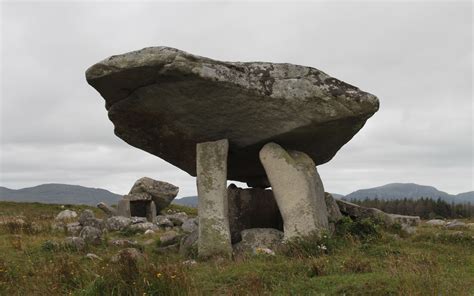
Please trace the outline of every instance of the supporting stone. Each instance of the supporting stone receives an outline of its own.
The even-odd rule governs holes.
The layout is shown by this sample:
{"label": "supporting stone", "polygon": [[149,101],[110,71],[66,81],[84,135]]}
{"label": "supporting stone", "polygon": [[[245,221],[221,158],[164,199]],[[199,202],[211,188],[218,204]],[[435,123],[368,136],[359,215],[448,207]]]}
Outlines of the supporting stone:
{"label": "supporting stone", "polygon": [[228,139],[218,141],[199,143],[196,148],[197,187],[198,191],[199,234],[198,245],[198,254],[200,258],[221,257],[230,258],[232,254],[231,238],[230,234],[228,216],[228,203],[226,186],[227,174]]}
{"label": "supporting stone", "polygon": [[155,203],[152,201],[146,205],[146,215],[147,221],[154,223],[158,222],[157,221],[157,209]]}
{"label": "supporting stone", "polygon": [[130,217],[131,217],[130,204],[130,200],[126,199],[121,199],[123,200],[119,200],[117,208],[117,213],[119,216]]}
{"label": "supporting stone", "polygon": [[328,230],[328,214],[325,202],[324,191],[323,185],[312,159],[304,153],[296,151],[287,151],[277,144],[273,143],[268,143],[261,150],[259,156],[268,178],[271,184],[274,195],[277,202],[283,219],[284,227],[284,236],[286,240],[296,237],[314,234],[319,234],[323,231]]}

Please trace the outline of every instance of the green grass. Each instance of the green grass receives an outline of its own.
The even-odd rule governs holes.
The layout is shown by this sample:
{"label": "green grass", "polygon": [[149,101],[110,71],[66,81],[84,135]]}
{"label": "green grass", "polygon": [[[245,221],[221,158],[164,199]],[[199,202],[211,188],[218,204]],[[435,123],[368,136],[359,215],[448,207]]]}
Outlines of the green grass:
{"label": "green grass", "polygon": [[[106,245],[88,246],[86,250],[80,252],[59,248],[44,248],[44,241],[61,241],[66,234],[52,231],[49,226],[62,208],[56,205],[22,204],[0,201],[0,218],[21,215],[31,224],[40,225],[36,231],[0,226],[0,295],[318,295],[474,295],[474,230],[455,231],[421,225],[416,235],[401,237],[393,230],[385,230],[366,221],[359,224],[345,224],[342,233],[332,237],[295,242],[275,257],[261,256],[237,258],[233,261],[218,261],[200,262],[192,266],[185,266],[181,263],[186,259],[177,254],[163,255],[154,251],[158,244],[144,244],[150,237],[142,235],[132,237],[143,245],[144,258],[135,263],[126,258],[115,263],[110,260],[121,248]],[[85,254],[91,252],[101,257],[103,261],[95,261],[85,258]],[[121,233],[109,233],[107,239],[121,237]],[[65,206],[79,211],[89,207]],[[321,250],[317,245],[324,245],[328,250]],[[158,239],[159,233],[153,239]]]}

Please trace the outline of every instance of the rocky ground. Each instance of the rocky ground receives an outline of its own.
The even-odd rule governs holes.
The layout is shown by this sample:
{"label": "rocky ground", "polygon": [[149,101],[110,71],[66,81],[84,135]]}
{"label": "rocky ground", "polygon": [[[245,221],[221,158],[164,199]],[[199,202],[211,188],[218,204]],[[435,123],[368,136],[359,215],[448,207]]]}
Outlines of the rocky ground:
{"label": "rocky ground", "polygon": [[[242,233],[243,242],[234,247],[236,254],[234,260],[200,261],[195,258],[195,230],[197,226],[194,209],[173,206],[162,211],[156,223],[150,223],[139,218],[107,217],[98,209],[82,206],[66,206],[1,202],[0,207],[0,295],[214,295],[311,295],[324,293],[328,295],[473,295],[474,288],[474,221],[459,220],[455,221],[436,220],[424,221],[412,233],[395,226],[386,227],[368,219],[353,221],[347,217],[338,222],[335,233],[325,235],[321,238],[310,237],[278,246],[274,244],[282,234],[275,230],[250,230]],[[256,246],[252,240],[257,231],[267,247]]]}

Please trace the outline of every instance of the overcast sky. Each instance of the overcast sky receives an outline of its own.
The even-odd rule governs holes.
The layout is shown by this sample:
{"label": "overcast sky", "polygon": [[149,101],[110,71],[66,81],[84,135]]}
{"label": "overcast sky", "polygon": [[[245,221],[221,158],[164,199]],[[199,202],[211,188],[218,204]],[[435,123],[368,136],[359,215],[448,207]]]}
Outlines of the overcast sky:
{"label": "overcast sky", "polygon": [[1,159],[0,186],[19,188],[46,183],[65,183],[104,188],[117,193],[126,193],[137,179],[143,176],[170,182],[180,187],[180,196],[195,195],[195,178],[160,159],[125,143],[113,134],[113,124],[108,120],[102,97],[86,83],[84,72],[91,65],[109,56],[151,46],[166,45],[218,60],[285,62],[311,66],[378,96],[380,100],[380,109],[354,138],[339,151],[332,161],[318,168],[327,191],[346,194],[355,190],[395,182],[412,182],[434,186],[451,194],[473,190],[473,167],[472,28],[472,5],[470,1],[381,3],[377,2],[328,3],[210,3],[92,2],[78,3],[40,2],[35,3],[1,2]]}

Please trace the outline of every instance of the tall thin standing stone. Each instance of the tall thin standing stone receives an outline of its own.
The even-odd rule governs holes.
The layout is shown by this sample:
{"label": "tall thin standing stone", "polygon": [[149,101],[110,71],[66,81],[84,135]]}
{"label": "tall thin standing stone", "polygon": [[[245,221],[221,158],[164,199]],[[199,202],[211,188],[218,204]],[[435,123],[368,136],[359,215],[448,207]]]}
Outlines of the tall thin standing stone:
{"label": "tall thin standing stone", "polygon": [[196,148],[197,156],[196,162],[197,168],[198,208],[199,216],[199,227],[198,254],[200,258],[219,257],[231,258],[232,254],[232,250],[228,216],[228,204],[226,183],[227,179],[227,171],[228,139],[218,141],[199,143]]}

